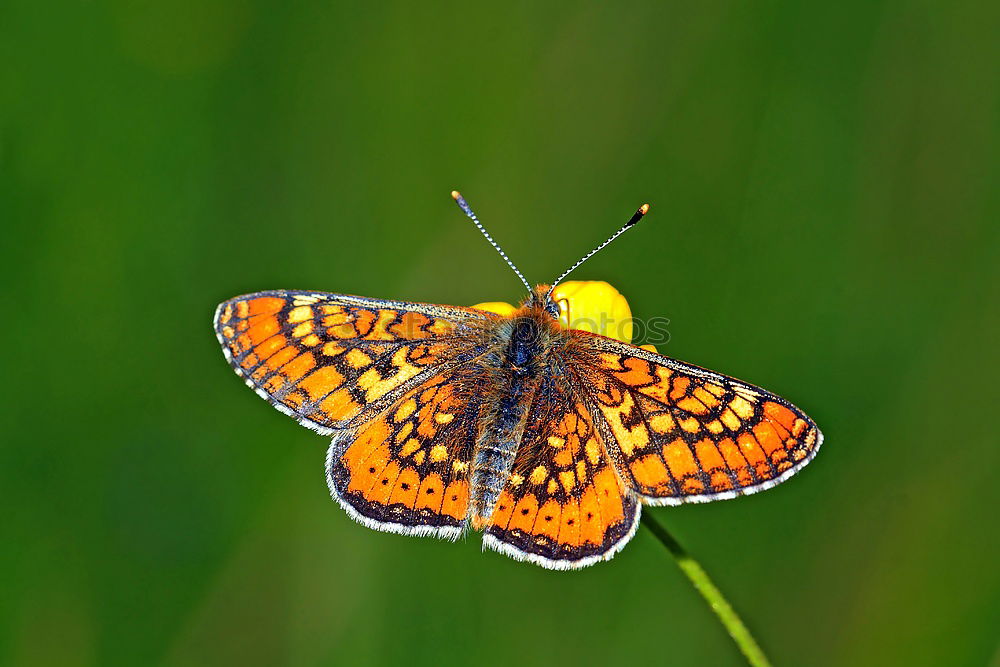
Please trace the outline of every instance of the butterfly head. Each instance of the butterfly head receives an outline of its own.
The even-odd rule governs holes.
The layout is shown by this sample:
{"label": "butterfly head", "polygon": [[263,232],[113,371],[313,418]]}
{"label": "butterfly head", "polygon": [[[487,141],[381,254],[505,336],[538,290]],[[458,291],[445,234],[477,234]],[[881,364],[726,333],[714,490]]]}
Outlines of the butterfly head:
{"label": "butterfly head", "polygon": [[553,297],[551,286],[546,284],[538,284],[527,299],[523,302],[522,307],[540,310],[556,320],[560,320],[561,311],[559,305]]}
{"label": "butterfly head", "polygon": [[484,302],[476,304],[472,307],[509,318],[530,317],[540,324],[547,323],[557,329],[573,329],[587,331],[616,339],[631,344],[634,331],[631,309],[625,297],[612,285],[604,281],[570,281],[561,283],[553,290],[547,285],[540,285],[517,307],[505,302]]}

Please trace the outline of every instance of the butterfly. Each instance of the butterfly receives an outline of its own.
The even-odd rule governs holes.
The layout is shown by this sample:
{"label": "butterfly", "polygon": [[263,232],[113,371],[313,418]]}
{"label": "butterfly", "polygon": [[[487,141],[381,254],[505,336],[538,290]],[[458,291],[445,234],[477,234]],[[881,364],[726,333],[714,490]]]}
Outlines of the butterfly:
{"label": "butterfly", "polygon": [[482,531],[484,547],[552,569],[575,569],[612,558],[636,533],[642,505],[669,505],[732,498],[770,488],[789,478],[811,460],[823,441],[815,422],[785,399],[740,381],[603,335],[566,327],[552,291],[570,272],[641,219],[649,209],[644,204],[621,229],[550,284],[533,288],[490,236],[459,192],[451,193],[459,205],[530,291],[520,307],[505,315],[475,308],[397,301],[309,291],[266,291],[233,298],[218,305],[213,324],[227,361],[246,384],[280,411],[331,439],[325,466],[331,495],[353,519],[376,530],[453,539],[472,531]]}

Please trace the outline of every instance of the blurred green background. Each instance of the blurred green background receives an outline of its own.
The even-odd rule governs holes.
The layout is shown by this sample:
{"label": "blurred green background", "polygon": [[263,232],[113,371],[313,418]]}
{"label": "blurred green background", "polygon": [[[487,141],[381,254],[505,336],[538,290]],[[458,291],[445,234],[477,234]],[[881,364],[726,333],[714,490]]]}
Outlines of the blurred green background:
{"label": "blurred green background", "polygon": [[672,340],[660,351],[771,388],[809,411],[827,434],[824,449],[804,472],[776,490],[739,501],[652,511],[703,561],[778,665],[981,665],[996,661],[1000,606],[996,432],[1000,263],[998,161],[1000,118],[1000,4],[975,2],[443,3],[266,2],[262,0],[58,2],[7,1],[0,5],[0,288],[5,312],[0,467],[0,663],[19,665],[741,664],[736,649],[666,553],[644,529],[614,561],[574,573],[553,573],[486,552],[474,537],[455,545],[373,532],[354,523],[329,499],[324,479],[325,441],[275,411],[247,390],[226,365],[209,325],[215,303],[237,294],[269,288],[299,288],[458,304],[520,298],[519,284],[447,196],[459,187],[530,279],[547,281],[650,201],[648,220],[573,276],[608,280],[628,296],[636,316],[669,316]]}

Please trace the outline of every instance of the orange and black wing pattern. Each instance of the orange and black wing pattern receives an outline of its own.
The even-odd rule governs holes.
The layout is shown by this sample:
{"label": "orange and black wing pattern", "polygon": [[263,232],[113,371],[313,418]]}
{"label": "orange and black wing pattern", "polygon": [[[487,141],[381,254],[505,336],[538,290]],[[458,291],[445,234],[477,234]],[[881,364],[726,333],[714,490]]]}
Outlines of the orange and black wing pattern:
{"label": "orange and black wing pattern", "polygon": [[587,389],[588,399],[595,422],[621,473],[646,505],[668,505],[731,498],[770,488],[789,478],[811,460],[822,444],[822,433],[805,413],[778,396],[743,382],[600,336],[583,333],[593,358],[579,370],[581,383]]}
{"label": "orange and black wing pattern", "polygon": [[640,509],[634,494],[629,491],[615,472],[614,463],[600,440],[591,415],[564,379],[553,375],[545,378],[533,396],[522,439],[514,460],[510,476],[498,499],[485,531],[484,545],[519,560],[527,560],[551,569],[572,569],[609,559],[627,543],[637,529]]}
{"label": "orange and black wing pattern", "polygon": [[341,429],[355,427],[395,402],[402,393],[451,365],[460,364],[474,355],[475,338],[470,333],[471,325],[493,316],[474,309],[389,301],[343,295],[298,291],[268,291],[237,297],[219,305],[214,318],[215,331],[229,363],[251,388],[281,411],[322,434],[332,434]]}
{"label": "orange and black wing pattern", "polygon": [[359,428],[334,437],[327,457],[327,477],[332,495],[353,518],[374,529],[404,534],[427,535],[455,539],[462,533],[469,506],[469,475],[481,404],[478,374],[465,365],[438,374],[402,393],[394,404]]}

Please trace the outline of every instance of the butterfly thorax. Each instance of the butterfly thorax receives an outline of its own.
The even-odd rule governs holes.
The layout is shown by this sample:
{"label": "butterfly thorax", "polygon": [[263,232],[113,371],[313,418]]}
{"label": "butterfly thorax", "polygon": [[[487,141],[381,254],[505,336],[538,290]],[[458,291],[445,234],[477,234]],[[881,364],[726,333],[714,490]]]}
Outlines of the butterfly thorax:
{"label": "butterfly thorax", "polygon": [[471,482],[472,522],[474,527],[481,528],[492,513],[499,494],[509,481],[534,395],[543,381],[552,376],[570,336],[544,308],[529,303],[497,324],[491,333],[490,351],[481,362],[491,382],[482,388],[483,396],[480,422],[483,426],[477,438]]}

